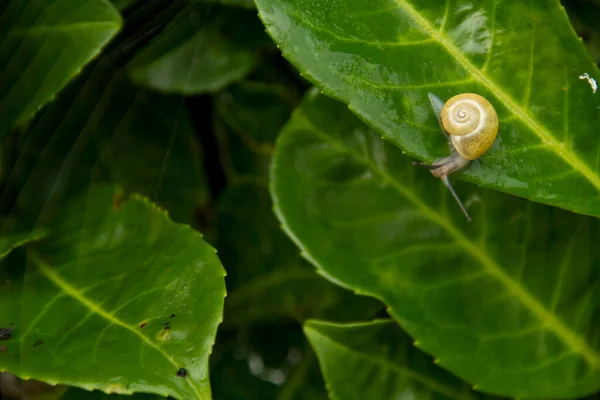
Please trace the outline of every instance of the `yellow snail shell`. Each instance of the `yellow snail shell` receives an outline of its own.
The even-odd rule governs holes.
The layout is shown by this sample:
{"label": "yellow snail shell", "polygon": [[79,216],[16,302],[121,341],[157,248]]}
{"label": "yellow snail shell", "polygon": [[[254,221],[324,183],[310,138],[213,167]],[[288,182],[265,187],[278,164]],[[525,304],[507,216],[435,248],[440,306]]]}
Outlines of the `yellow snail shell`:
{"label": "yellow snail shell", "polygon": [[467,160],[473,160],[478,158],[489,150],[496,138],[498,130],[498,119],[497,114],[490,102],[483,97],[479,95],[471,93],[463,93],[450,98],[444,105],[441,112],[441,123],[444,130],[449,134],[453,147],[461,156]]}

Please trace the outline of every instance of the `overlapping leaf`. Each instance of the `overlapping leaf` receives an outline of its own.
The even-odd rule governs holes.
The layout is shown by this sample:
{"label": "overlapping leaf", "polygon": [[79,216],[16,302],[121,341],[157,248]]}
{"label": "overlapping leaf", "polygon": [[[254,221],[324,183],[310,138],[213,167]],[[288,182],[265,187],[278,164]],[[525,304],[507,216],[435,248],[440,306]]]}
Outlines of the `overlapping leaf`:
{"label": "overlapping leaf", "polygon": [[211,399],[208,375],[208,360],[218,324],[221,320],[224,294],[223,270],[213,249],[202,240],[201,235],[185,226],[172,223],[163,212],[138,195],[126,199],[122,193],[108,187],[93,187],[75,203],[64,209],[51,228],[51,236],[38,246],[29,248],[27,270],[20,281],[0,285],[0,324],[10,322],[14,324],[13,338],[3,343],[4,351],[0,353],[0,370],[8,370],[23,378],[33,378],[50,383],[60,383],[112,393],[146,392],[172,396],[179,399]]}
{"label": "overlapping leaf", "polygon": [[448,151],[428,102],[427,92],[434,92],[445,100],[460,92],[475,92],[487,97],[495,107],[500,119],[499,136],[489,152],[474,163],[462,176],[478,184],[584,214],[600,215],[600,112],[600,93],[595,90],[600,73],[573,31],[559,1],[505,2],[493,0],[463,1],[362,0],[350,2],[331,0],[256,0],[260,16],[285,56],[326,93],[342,101],[386,138],[412,156],[431,162]]}
{"label": "overlapping leaf", "polygon": [[77,0],[25,0],[21,1],[11,1],[0,7],[0,133],[10,129],[13,125],[27,121],[39,108],[54,97],[55,93],[80,71],[120,29],[121,21],[119,14],[107,0],[92,0],[81,2]]}
{"label": "overlapping leaf", "polygon": [[468,224],[443,185],[426,171],[414,168],[400,150],[383,142],[343,106],[313,91],[294,115],[277,143],[272,173],[272,189],[278,215],[289,233],[325,276],[351,289],[378,297],[390,306],[390,313],[425,350],[436,357],[440,364],[483,391],[509,396],[531,398],[556,398],[581,396],[600,390],[600,332],[598,325],[599,250],[595,239],[600,233],[600,223],[596,220],[498,193],[457,184],[474,220]]}
{"label": "overlapping leaf", "polygon": [[198,2],[184,8],[159,36],[143,49],[130,66],[130,76],[138,84],[164,92],[174,92],[188,95],[216,91],[248,74],[256,65],[259,59],[255,48],[271,43],[264,33],[264,29],[253,13],[240,9],[224,9],[217,5]]}
{"label": "overlapping leaf", "polygon": [[[129,82],[124,71],[114,66],[105,58],[65,89],[60,95],[18,139],[18,143],[4,146],[8,166],[6,175],[9,179],[0,199],[0,204],[14,213],[19,213],[24,219],[43,220],[54,213],[71,196],[86,188],[91,182],[106,181],[116,183],[129,192],[143,193],[168,211],[176,222],[193,223],[197,206],[206,202],[207,192],[201,151],[182,100],[172,96],[161,96],[136,87]],[[11,192],[17,196],[14,210]]]}
{"label": "overlapping leaf", "polygon": [[356,399],[383,400],[399,398],[408,398],[418,400],[442,399],[473,400],[484,397],[473,392],[469,386],[433,363],[432,359],[413,347],[409,337],[393,322],[385,320],[378,320],[368,323],[346,324],[335,324],[317,321],[310,321],[305,325],[304,330],[316,352],[327,383],[331,400],[349,400]]}

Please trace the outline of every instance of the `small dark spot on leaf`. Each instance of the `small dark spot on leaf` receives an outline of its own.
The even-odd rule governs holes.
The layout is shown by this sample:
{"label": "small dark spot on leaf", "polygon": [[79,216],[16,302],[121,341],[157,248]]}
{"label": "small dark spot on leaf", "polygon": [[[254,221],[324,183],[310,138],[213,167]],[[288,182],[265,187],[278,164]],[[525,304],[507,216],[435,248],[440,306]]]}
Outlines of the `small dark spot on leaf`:
{"label": "small dark spot on leaf", "polygon": [[39,340],[35,342],[33,346],[36,347],[37,347],[44,343],[42,340]]}
{"label": "small dark spot on leaf", "polygon": [[166,322],[165,321],[164,326],[166,326],[170,324],[170,322]]}
{"label": "small dark spot on leaf", "polygon": [[183,377],[183,378],[187,377],[187,370],[184,368],[180,368],[177,372],[176,376],[177,375],[179,377]]}
{"label": "small dark spot on leaf", "polygon": [[0,340],[8,340],[12,337],[12,333],[14,329],[14,327],[6,328],[1,328],[0,326]]}
{"label": "small dark spot on leaf", "polygon": [[139,327],[142,328],[143,328],[147,325],[147,321],[145,321],[141,323]]}
{"label": "small dark spot on leaf", "polygon": [[165,326],[164,327],[165,331],[166,330],[170,329],[170,327],[171,326],[167,325]]}
{"label": "small dark spot on leaf", "polygon": [[0,352],[4,353],[8,352],[7,351],[6,347],[2,346],[0,346]]}
{"label": "small dark spot on leaf", "polygon": [[177,315],[175,314],[171,314],[169,318],[171,318],[171,319],[175,317]]}

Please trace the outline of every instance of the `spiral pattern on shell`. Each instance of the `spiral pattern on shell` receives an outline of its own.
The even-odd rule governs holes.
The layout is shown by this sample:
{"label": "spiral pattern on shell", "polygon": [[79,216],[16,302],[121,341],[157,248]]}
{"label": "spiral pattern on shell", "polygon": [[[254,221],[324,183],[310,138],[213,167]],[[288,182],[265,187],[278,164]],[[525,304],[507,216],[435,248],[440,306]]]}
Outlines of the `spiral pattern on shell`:
{"label": "spiral pattern on shell", "polygon": [[451,141],[456,151],[467,160],[473,160],[479,157],[489,150],[496,138],[498,129],[498,119],[497,114],[490,102],[483,97],[479,95],[471,93],[465,93],[454,96],[445,103],[441,113],[441,123],[444,130],[450,135]]}

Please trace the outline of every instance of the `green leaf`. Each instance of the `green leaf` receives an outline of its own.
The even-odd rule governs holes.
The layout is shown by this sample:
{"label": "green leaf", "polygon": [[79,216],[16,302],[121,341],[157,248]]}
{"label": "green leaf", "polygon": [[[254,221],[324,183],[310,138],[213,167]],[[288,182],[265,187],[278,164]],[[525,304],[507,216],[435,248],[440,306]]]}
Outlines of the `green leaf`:
{"label": "green leaf", "polygon": [[[57,98],[18,139],[16,150],[7,145],[4,150],[12,160],[8,169],[8,190],[16,195],[16,211],[22,218],[35,221],[49,219],[72,195],[77,195],[92,182],[105,182],[116,183],[128,192],[137,192],[147,196],[167,210],[175,222],[194,223],[196,208],[207,202],[208,190],[202,164],[202,153],[184,103],[179,97],[160,95],[134,86],[128,81],[125,71],[110,63],[110,58],[103,59],[66,88]],[[6,206],[13,210],[13,203]]]}
{"label": "green leaf", "polygon": [[496,108],[500,121],[499,136],[489,152],[474,162],[461,176],[469,182],[584,214],[600,216],[600,135],[600,93],[596,93],[592,79],[600,82],[600,72],[573,31],[558,0],[547,2],[515,2],[501,5],[495,0],[451,1],[361,0],[343,3],[331,0],[256,0],[260,16],[284,55],[312,81],[329,95],[349,105],[350,109],[387,139],[410,155],[429,162],[449,152],[428,99],[428,92],[434,92],[445,101],[455,94],[466,92],[478,93],[489,99]]}
{"label": "green leaf", "polygon": [[472,392],[469,386],[433,363],[431,358],[413,347],[409,337],[394,323],[388,320],[377,320],[367,323],[337,324],[312,320],[304,324],[304,330],[318,357],[326,382],[331,400],[343,399],[348,400],[354,399],[385,400],[395,398],[409,398],[417,400],[441,399],[472,400],[482,397]]}
{"label": "green leaf", "polygon": [[257,65],[258,57],[255,48],[270,43],[260,22],[252,12],[239,9],[224,9],[200,2],[190,5],[180,12],[158,37],[153,40],[132,62],[129,68],[131,78],[138,84],[164,92],[174,92],[189,95],[217,91],[248,74]]}
{"label": "green leaf", "polygon": [[[20,377],[37,379],[52,384],[59,383],[111,393],[128,394],[135,392],[146,392],[172,396],[179,399],[211,399],[208,377],[208,360],[218,324],[221,320],[224,294],[224,272],[213,249],[202,240],[201,235],[186,226],[173,224],[164,213],[141,196],[135,195],[128,199],[110,187],[94,187],[61,214],[51,228],[52,235],[39,246],[31,247],[27,255],[27,272],[20,282],[0,287],[0,322],[14,322],[13,338],[3,343],[7,351],[0,354],[0,370],[8,370]],[[187,369],[187,377],[177,376],[180,368]]]}
{"label": "green leaf", "polygon": [[10,2],[0,8],[0,98],[0,133],[31,118],[38,109],[53,98],[55,94],[59,90],[82,69],[119,30],[121,26],[120,16],[107,0],[90,0],[82,2],[75,0],[23,0]]}
{"label": "green leaf", "polygon": [[311,91],[286,127],[277,144],[273,162],[271,190],[278,216],[287,231],[322,274],[352,290],[377,297],[390,307],[390,313],[425,351],[439,359],[439,364],[486,392],[520,398],[556,398],[581,396],[600,389],[600,331],[598,327],[598,289],[600,285],[600,250],[595,244],[600,231],[600,221],[499,193],[461,184],[456,187],[466,201],[474,221],[468,224],[444,186],[426,171],[414,168],[400,150],[384,142],[349,112],[345,106]]}

